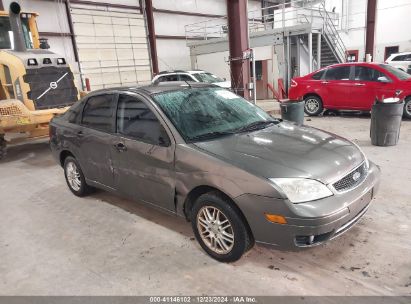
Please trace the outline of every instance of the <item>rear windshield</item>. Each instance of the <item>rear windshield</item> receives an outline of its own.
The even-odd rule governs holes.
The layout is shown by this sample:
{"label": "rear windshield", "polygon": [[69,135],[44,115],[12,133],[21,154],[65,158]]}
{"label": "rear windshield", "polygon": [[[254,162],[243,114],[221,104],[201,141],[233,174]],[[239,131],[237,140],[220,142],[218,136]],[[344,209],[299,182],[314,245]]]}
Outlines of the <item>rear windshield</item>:
{"label": "rear windshield", "polygon": [[410,78],[411,78],[411,75],[408,74],[399,69],[389,65],[381,64],[380,67],[381,67],[398,78],[398,79],[402,80],[406,80]]}

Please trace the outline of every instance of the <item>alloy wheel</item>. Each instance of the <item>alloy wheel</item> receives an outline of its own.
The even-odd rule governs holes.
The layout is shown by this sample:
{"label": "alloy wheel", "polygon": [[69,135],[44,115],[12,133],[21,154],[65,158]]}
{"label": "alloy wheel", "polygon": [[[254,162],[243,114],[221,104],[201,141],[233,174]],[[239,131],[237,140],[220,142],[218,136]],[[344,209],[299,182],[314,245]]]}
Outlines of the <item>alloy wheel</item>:
{"label": "alloy wheel", "polygon": [[81,188],[81,181],[80,174],[79,170],[74,162],[69,162],[66,166],[66,173],[68,182],[71,188],[75,191],[79,191]]}
{"label": "alloy wheel", "polygon": [[411,115],[411,101],[410,101],[406,103],[405,110],[408,116],[410,117]]}
{"label": "alloy wheel", "polygon": [[305,105],[306,111],[311,114],[312,114],[316,113],[319,109],[320,108],[320,104],[318,100],[313,98],[310,98],[306,100]]}
{"label": "alloy wheel", "polygon": [[217,208],[212,206],[203,206],[199,211],[197,215],[197,227],[202,240],[209,249],[218,254],[226,254],[230,252],[233,248],[234,244],[234,232],[232,226],[230,222],[223,212]]}

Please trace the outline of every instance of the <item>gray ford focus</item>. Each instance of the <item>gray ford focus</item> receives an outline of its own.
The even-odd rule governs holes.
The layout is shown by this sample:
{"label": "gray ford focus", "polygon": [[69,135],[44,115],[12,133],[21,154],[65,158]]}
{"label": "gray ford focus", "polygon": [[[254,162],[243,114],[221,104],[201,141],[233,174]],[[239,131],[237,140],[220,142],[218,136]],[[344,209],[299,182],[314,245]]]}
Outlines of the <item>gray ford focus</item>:
{"label": "gray ford focus", "polygon": [[229,91],[215,86],[197,83],[167,83],[162,85],[108,89],[90,93],[62,116],[54,118],[50,125],[50,142],[53,155],[63,168],[68,187],[77,196],[85,196],[95,188],[103,189],[184,217],[191,222],[194,233],[201,247],[212,257],[220,261],[229,262],[237,260],[257,242],[272,245],[289,250],[319,245],[340,235],[352,227],[366,212],[378,188],[380,169],[370,162],[358,146],[339,136],[317,129],[275,119],[259,108]]}

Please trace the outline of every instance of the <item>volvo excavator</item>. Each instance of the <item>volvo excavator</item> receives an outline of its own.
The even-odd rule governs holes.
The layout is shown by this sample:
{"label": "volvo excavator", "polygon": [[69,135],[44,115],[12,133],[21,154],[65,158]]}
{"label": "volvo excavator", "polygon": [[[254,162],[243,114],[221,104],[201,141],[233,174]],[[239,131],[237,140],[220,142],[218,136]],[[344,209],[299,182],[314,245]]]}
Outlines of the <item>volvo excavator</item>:
{"label": "volvo excavator", "polygon": [[67,60],[63,57],[44,48],[44,43],[40,42],[36,21],[37,14],[22,12],[20,5],[16,2],[11,2],[8,12],[0,11],[0,160],[6,156],[6,143],[33,138],[46,137],[48,133],[48,123],[56,115],[64,113],[69,107],[79,99],[79,91],[76,86],[73,74]]}

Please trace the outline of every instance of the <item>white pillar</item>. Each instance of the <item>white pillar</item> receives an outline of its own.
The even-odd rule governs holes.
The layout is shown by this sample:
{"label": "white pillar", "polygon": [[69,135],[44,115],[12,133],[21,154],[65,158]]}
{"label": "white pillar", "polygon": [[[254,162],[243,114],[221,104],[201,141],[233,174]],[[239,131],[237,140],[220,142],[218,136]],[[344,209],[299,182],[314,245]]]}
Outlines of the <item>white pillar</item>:
{"label": "white pillar", "polygon": [[286,53],[287,63],[287,76],[285,84],[287,92],[288,90],[290,85],[291,79],[291,38],[289,34],[287,37],[287,46],[286,50],[287,54]]}
{"label": "white pillar", "polygon": [[321,67],[321,37],[322,39],[321,35],[323,34],[319,33],[318,33],[317,50],[317,68],[320,69]]}
{"label": "white pillar", "polygon": [[312,43],[312,35],[311,31],[308,35],[308,43],[309,59],[309,72],[310,74],[313,70],[313,60]]}

